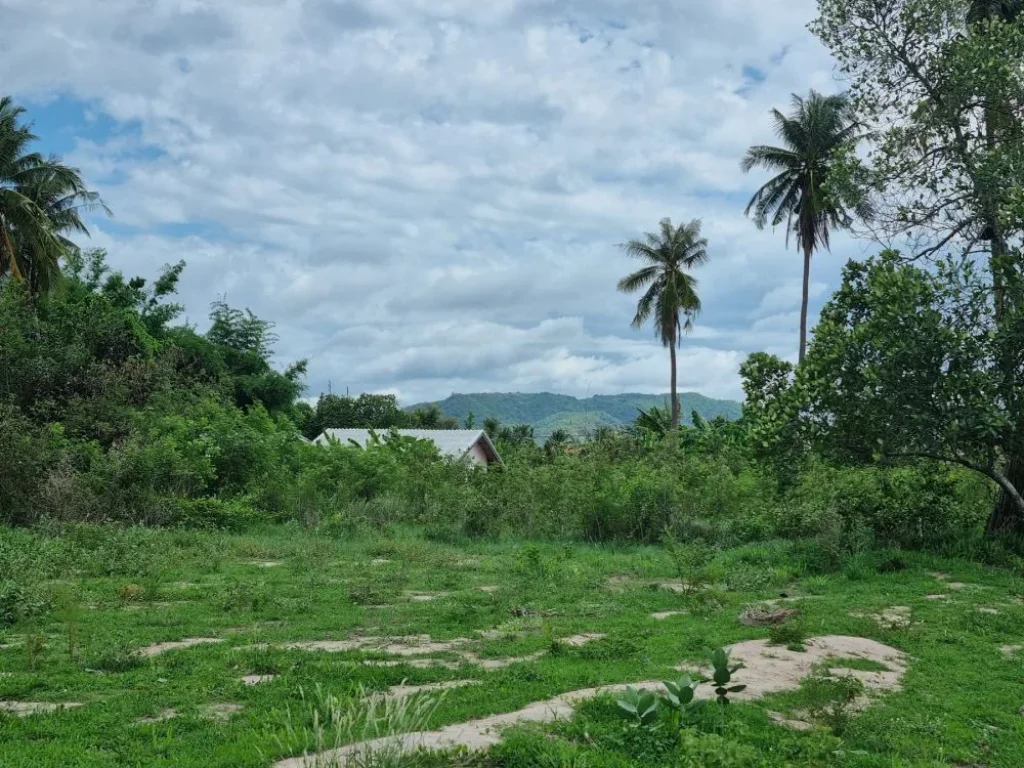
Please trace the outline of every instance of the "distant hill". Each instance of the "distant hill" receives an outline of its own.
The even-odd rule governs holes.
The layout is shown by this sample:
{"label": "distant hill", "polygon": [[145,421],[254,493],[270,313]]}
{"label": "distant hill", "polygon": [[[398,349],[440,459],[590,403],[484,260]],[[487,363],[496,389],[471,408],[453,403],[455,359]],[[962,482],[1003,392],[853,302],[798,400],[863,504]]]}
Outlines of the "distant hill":
{"label": "distant hill", "polygon": [[[668,406],[670,395],[625,394],[615,395],[599,395],[584,399],[552,393],[474,393],[470,394],[455,394],[435,403],[445,415],[464,421],[469,413],[473,413],[479,426],[485,418],[495,417],[505,424],[528,424],[533,426],[538,438],[544,439],[553,430],[561,428],[577,435],[589,433],[599,426],[626,426],[633,423],[640,408],[646,410],[653,406]],[[683,419],[686,424],[691,424],[691,412],[695,411],[707,420],[721,415],[732,420],[740,417],[742,406],[738,401],[712,399],[696,393],[681,393]],[[421,403],[406,409],[412,410],[431,404]]]}

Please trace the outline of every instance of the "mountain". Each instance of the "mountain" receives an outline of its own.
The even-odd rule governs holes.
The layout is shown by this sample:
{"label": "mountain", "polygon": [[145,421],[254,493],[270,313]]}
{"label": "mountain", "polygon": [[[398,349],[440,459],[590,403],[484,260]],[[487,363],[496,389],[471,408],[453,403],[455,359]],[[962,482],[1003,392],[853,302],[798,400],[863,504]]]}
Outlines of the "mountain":
{"label": "mountain", "polygon": [[[556,429],[565,429],[576,435],[586,434],[599,426],[626,426],[634,422],[639,409],[646,410],[653,406],[668,406],[669,395],[626,394],[612,395],[598,395],[583,399],[552,393],[474,393],[470,394],[455,394],[435,403],[446,416],[452,416],[463,422],[469,413],[473,413],[478,426],[487,418],[495,417],[505,424],[529,424],[533,426],[537,437],[542,439]],[[709,398],[697,393],[681,393],[683,419],[686,424],[691,423],[691,412],[695,411],[707,420],[721,415],[731,419],[740,418],[742,407],[740,402]],[[432,404],[422,402],[407,409],[414,410]]]}

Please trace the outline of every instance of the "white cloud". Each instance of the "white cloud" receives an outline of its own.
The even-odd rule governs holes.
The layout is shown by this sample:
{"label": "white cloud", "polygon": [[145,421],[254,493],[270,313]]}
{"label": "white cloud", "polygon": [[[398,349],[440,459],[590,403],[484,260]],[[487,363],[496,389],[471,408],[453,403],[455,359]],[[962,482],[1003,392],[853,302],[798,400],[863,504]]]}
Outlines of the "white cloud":
{"label": "white cloud", "polygon": [[[766,112],[809,87],[834,90],[829,57],[803,28],[814,12],[814,0],[727,0],[705,4],[616,0],[302,0],[236,0],[106,0],[82,14],[76,0],[3,0],[6,23],[19,30],[0,52],[6,87],[32,108],[60,96],[85,102],[90,114],[114,121],[110,136],[82,138],[72,155],[118,215],[114,223],[98,222],[97,243],[107,247],[117,267],[150,276],[161,263],[188,260],[181,292],[194,322],[218,294],[277,322],[282,359],[309,356],[313,390],[344,382],[353,390],[398,390],[408,399],[443,396],[456,389],[545,389],[574,393],[666,389],[668,356],[649,333],[628,328],[636,301],[613,288],[630,265],[613,245],[656,226],[659,219],[702,217],[713,260],[699,275],[706,310],[680,356],[683,384],[711,395],[738,396],[737,364],[754,348],[792,354],[797,341],[788,324],[763,318],[790,311],[801,264],[780,233],[758,232],[741,212],[758,179],[742,175],[737,164],[748,144],[772,139]],[[815,259],[815,299],[834,288],[840,258],[827,255]],[[763,83],[745,81],[744,66],[763,72]]]}

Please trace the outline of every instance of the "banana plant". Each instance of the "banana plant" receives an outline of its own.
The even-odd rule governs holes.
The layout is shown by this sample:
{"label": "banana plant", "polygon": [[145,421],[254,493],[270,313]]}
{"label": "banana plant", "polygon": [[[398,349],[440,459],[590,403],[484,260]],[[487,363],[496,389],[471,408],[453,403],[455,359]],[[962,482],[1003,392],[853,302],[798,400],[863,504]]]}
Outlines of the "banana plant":
{"label": "banana plant", "polygon": [[740,663],[730,666],[730,651],[724,648],[719,648],[709,653],[709,658],[714,671],[712,679],[717,700],[723,707],[729,703],[728,694],[742,692],[747,687],[745,684],[729,685],[735,672],[744,666]]}

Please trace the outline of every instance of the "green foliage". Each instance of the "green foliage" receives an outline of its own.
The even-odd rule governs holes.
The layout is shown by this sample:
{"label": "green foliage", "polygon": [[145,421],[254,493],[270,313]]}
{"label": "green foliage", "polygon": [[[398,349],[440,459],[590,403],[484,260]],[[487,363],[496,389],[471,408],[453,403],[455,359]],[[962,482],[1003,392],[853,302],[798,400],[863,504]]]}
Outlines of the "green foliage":
{"label": "green foliage", "polygon": [[722,706],[729,704],[728,694],[741,692],[746,689],[746,684],[729,685],[735,672],[743,667],[742,662],[731,666],[729,649],[719,648],[709,653],[709,658],[712,668],[712,680],[717,702]]}
{"label": "green foliage", "polygon": [[769,629],[769,641],[774,645],[779,645],[794,649],[802,650],[804,642],[807,638],[809,633],[805,622],[799,615],[780,624],[772,625]]}
{"label": "green foliage", "polygon": [[45,599],[30,589],[14,581],[6,580],[0,582],[0,627],[10,626],[22,620],[46,613],[49,609],[49,604]]}
{"label": "green foliage", "polygon": [[651,692],[628,688],[616,698],[616,705],[623,716],[629,719],[634,727],[646,727],[654,724],[657,720],[660,700],[657,695]]}

